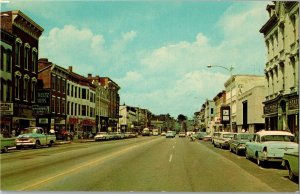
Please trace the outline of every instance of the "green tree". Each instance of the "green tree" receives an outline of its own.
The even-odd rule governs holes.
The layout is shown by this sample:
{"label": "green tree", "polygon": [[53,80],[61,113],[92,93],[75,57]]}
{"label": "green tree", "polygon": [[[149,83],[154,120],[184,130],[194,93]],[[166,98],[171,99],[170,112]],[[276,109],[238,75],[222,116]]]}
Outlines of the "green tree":
{"label": "green tree", "polygon": [[177,118],[177,119],[181,126],[181,130],[185,130],[183,131],[187,132],[187,124],[186,123],[187,117],[182,114],[179,114]]}

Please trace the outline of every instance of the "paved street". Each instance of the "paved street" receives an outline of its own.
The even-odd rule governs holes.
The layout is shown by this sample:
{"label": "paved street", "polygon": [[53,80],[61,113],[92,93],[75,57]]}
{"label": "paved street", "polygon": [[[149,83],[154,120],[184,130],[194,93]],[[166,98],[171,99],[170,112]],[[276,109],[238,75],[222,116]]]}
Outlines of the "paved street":
{"label": "paved street", "polygon": [[222,192],[240,191],[253,192],[294,192],[299,190],[299,185],[287,179],[288,172],[276,165],[265,168],[260,168],[253,162],[249,161],[242,156],[236,156],[228,151],[213,147],[210,142],[190,142],[188,138],[169,138],[151,136],[115,141],[99,142],[75,143],[34,150],[30,149],[24,150],[13,150],[9,153],[1,154],[1,190],[31,190],[54,191],[134,191],[201,192],[217,191]]}

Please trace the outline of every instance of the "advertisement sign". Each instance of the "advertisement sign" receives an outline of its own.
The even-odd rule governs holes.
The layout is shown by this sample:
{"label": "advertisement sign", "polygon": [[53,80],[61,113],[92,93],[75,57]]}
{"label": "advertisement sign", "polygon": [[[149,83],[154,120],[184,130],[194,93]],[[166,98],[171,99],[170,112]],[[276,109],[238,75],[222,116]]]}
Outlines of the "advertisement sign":
{"label": "advertisement sign", "polygon": [[230,107],[228,106],[225,106],[221,107],[221,123],[224,124],[229,124],[230,122]]}
{"label": "advertisement sign", "polygon": [[0,109],[1,115],[13,115],[13,103],[0,103]]}
{"label": "advertisement sign", "polygon": [[50,90],[44,89],[40,89],[39,91],[38,89],[37,98],[37,104],[41,106],[50,106]]}
{"label": "advertisement sign", "polygon": [[32,107],[33,115],[42,115],[49,114],[50,112],[50,108],[49,106],[45,106],[33,105]]}

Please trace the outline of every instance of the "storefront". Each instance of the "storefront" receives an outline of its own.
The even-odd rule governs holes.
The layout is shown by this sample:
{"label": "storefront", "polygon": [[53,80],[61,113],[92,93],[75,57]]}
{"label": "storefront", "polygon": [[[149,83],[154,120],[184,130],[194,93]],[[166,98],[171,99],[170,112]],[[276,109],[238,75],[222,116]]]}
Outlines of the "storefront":
{"label": "storefront", "polygon": [[95,120],[89,119],[83,119],[80,121],[80,125],[82,130],[82,137],[85,138],[90,138],[96,134],[96,124]]}
{"label": "storefront", "polygon": [[299,131],[299,96],[297,95],[291,95],[288,100],[287,120],[288,124],[288,129],[294,134]]}
{"label": "storefront", "polygon": [[268,130],[278,130],[278,106],[277,101],[271,101],[263,103],[265,104],[264,109],[265,125],[265,129]]}
{"label": "storefront", "polygon": [[14,135],[13,133],[12,135],[12,123],[13,107],[13,103],[1,103],[0,106],[0,110],[1,114],[0,121],[1,128],[0,129],[1,134],[5,137],[10,137]]}

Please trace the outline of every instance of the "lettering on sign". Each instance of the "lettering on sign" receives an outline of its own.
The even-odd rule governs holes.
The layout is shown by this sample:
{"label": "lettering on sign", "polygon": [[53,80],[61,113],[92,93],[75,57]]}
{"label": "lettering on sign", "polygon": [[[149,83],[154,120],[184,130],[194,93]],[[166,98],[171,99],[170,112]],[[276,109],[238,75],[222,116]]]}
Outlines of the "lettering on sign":
{"label": "lettering on sign", "polygon": [[37,96],[37,104],[43,106],[49,106],[50,104],[50,90],[39,90]]}
{"label": "lettering on sign", "polygon": [[13,103],[0,103],[0,109],[1,115],[13,115]]}
{"label": "lettering on sign", "polygon": [[288,108],[289,106],[289,110],[295,110],[299,109],[299,102],[298,104],[299,99],[297,98],[291,98],[293,99],[289,99],[288,104],[289,102]]}

